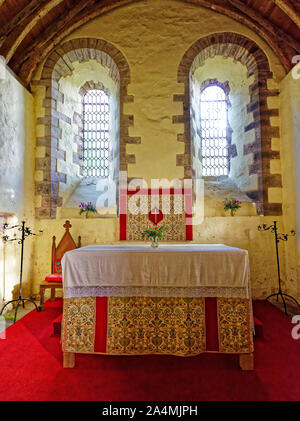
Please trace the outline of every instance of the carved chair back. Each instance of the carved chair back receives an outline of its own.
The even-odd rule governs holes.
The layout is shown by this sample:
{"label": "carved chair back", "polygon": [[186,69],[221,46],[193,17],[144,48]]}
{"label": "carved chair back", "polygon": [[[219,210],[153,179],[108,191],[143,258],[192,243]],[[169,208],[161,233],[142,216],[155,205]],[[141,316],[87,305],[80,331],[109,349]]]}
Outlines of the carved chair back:
{"label": "carved chair back", "polygon": [[57,247],[56,244],[56,236],[53,236],[52,246],[52,250],[51,273],[54,274],[61,274],[62,271],[61,266],[61,260],[65,252],[76,249],[81,247],[81,236],[78,237],[78,246],[75,242],[72,237],[69,231],[72,226],[69,220],[64,223],[65,232]]}

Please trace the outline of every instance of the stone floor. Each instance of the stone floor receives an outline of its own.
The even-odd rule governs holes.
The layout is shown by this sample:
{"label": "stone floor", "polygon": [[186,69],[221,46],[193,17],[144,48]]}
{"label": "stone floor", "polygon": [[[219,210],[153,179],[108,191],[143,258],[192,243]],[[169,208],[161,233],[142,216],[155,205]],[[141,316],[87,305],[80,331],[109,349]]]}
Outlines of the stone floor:
{"label": "stone floor", "polygon": [[[291,317],[292,317],[295,315],[300,315],[300,307],[297,306],[294,302],[286,300],[287,310],[288,315]],[[284,312],[284,307],[283,303],[281,299],[277,302],[275,297],[275,299],[270,300],[271,303]]]}
{"label": "stone floor", "polygon": [[[4,318],[5,318],[5,322],[4,322],[0,320],[0,332],[1,332],[13,324],[15,311],[15,307],[5,313]],[[35,307],[33,303],[27,302],[24,307],[24,309],[22,305],[19,306],[17,314],[17,320],[21,319],[23,317],[28,313],[34,309]],[[39,301],[35,301],[37,305],[39,305]]]}

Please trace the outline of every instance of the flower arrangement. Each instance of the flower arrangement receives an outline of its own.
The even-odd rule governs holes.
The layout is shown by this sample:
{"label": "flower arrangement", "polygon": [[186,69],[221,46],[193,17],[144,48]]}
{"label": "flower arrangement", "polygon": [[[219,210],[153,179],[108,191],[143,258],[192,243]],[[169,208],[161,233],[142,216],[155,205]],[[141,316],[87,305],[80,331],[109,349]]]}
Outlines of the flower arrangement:
{"label": "flower arrangement", "polygon": [[234,214],[241,206],[242,202],[234,198],[230,199],[225,199],[224,204],[224,209],[225,211],[229,210],[231,211],[231,215],[234,216]]}
{"label": "flower arrangement", "polygon": [[164,239],[165,237],[163,233],[165,230],[165,226],[161,225],[163,226],[150,226],[145,230],[143,231],[142,235],[143,239],[145,238],[152,239],[152,243],[151,246],[154,247],[158,247],[158,244],[157,239]]}
{"label": "flower arrangement", "polygon": [[79,214],[81,215],[85,213],[87,218],[89,213],[90,212],[94,212],[92,213],[98,212],[92,203],[93,202],[89,202],[87,203],[81,202],[79,205]]}

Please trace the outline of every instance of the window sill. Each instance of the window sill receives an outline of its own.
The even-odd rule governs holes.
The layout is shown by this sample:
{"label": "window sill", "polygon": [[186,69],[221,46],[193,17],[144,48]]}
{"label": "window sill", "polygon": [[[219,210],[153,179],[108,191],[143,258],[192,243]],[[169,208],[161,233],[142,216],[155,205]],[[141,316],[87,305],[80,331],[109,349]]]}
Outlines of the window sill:
{"label": "window sill", "polygon": [[227,175],[223,175],[219,176],[204,176],[201,178],[205,181],[218,182],[229,180],[231,178]]}
{"label": "window sill", "polygon": [[65,218],[74,219],[90,220],[95,219],[116,219],[118,218],[116,206],[112,207],[105,207],[100,209],[101,214],[97,212],[95,213],[89,212],[88,216],[87,218],[85,214],[80,215],[79,212],[78,207],[76,208],[60,208],[59,213],[59,217],[63,219]]}
{"label": "window sill", "polygon": [[[91,202],[94,207],[101,206],[99,212],[95,214],[89,212],[89,218],[110,218],[117,217],[116,192],[107,190],[108,186],[108,179],[103,179],[88,177],[84,177],[76,187],[67,201],[65,202],[60,210],[62,218],[67,217],[81,218],[85,218],[85,215],[79,215],[79,204],[82,202],[86,203]],[[97,186],[99,189],[99,182],[102,182],[102,190],[97,190]],[[103,200],[98,200],[102,198]]]}

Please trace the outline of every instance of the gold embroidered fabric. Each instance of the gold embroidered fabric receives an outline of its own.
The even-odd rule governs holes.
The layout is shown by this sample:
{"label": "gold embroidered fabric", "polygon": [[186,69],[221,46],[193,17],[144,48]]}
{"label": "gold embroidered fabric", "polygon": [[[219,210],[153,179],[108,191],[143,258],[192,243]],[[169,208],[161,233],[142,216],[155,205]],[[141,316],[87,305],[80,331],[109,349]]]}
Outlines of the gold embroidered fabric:
{"label": "gold embroidered fabric", "polygon": [[63,318],[62,339],[62,343],[64,352],[76,352],[81,353],[90,352],[94,352],[94,347],[96,323],[96,298],[92,297],[86,298],[70,298],[64,299]]}
{"label": "gold embroidered fabric", "polygon": [[226,353],[248,353],[253,352],[253,340],[251,320],[250,300],[238,298],[218,298],[217,301],[218,325],[219,337],[219,352]]}
{"label": "gold embroidered fabric", "polygon": [[169,354],[185,356],[198,354],[205,351],[205,331],[204,298],[174,298],[132,297],[128,298],[116,297],[109,298],[107,352],[111,354]]}
{"label": "gold embroidered fabric", "polygon": [[[190,356],[199,354],[206,351],[205,298],[159,297],[108,297],[107,320],[106,353],[114,355],[165,354],[183,356]],[[218,326],[210,326],[219,338],[219,353],[248,353],[253,352],[253,343],[250,300],[237,298],[217,298],[217,320]],[[72,298],[64,299],[64,306],[62,336],[62,347],[64,352],[89,353],[95,352],[95,331],[100,328],[96,324],[96,298],[90,297],[88,298]]]}

